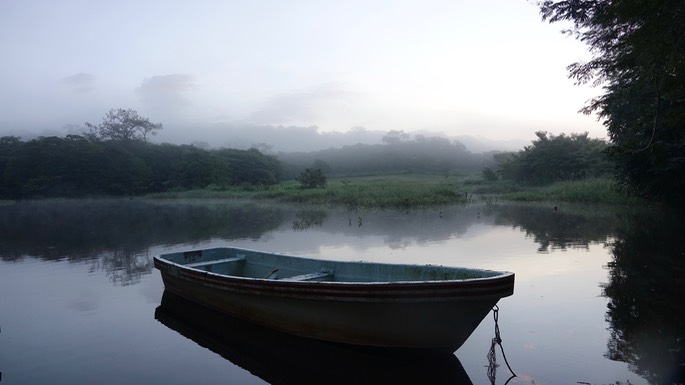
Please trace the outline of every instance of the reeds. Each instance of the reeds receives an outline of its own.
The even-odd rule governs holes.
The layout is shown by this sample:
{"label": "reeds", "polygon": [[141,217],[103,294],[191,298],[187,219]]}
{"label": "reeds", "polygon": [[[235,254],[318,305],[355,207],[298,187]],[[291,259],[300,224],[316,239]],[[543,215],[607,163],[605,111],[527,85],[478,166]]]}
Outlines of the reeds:
{"label": "reeds", "polygon": [[593,203],[631,205],[638,203],[637,198],[628,196],[619,191],[613,179],[607,178],[583,179],[585,180],[557,182],[547,186],[529,188],[524,191],[502,194],[499,198],[503,200],[520,201],[556,201],[586,203]]}
{"label": "reeds", "polygon": [[329,178],[327,188],[302,189],[296,181],[290,181],[272,186],[233,187],[226,189],[209,189],[169,192],[150,195],[150,198],[172,199],[185,198],[199,199],[203,198],[216,199],[252,199],[282,202],[330,205],[344,205],[351,208],[391,208],[408,209],[467,203],[473,200],[474,195],[478,199],[504,201],[548,201],[634,205],[641,203],[619,192],[613,180],[609,178],[601,178],[561,182],[542,187],[517,185],[504,181],[494,181],[474,180],[472,176],[450,176],[423,174],[403,174],[340,178]]}

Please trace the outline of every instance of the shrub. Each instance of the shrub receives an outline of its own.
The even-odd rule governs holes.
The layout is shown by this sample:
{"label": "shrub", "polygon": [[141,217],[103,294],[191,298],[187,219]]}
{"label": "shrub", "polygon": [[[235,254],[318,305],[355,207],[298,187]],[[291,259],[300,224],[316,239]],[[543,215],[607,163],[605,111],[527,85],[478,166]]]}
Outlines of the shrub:
{"label": "shrub", "polygon": [[315,169],[307,168],[295,179],[300,183],[300,187],[304,189],[319,188],[326,188],[327,182],[326,177],[323,173],[321,169]]}

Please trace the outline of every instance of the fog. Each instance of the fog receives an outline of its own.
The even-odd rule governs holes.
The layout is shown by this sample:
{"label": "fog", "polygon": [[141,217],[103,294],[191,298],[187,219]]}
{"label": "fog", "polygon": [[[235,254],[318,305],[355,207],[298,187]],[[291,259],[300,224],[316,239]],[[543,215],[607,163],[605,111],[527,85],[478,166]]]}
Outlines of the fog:
{"label": "fog", "polygon": [[[68,0],[58,2],[6,0],[0,2],[0,42],[5,60],[0,61],[0,135],[15,135],[23,138],[79,132],[85,122],[98,123],[109,109],[130,108],[165,127],[153,141],[179,144],[201,142],[214,146],[249,146],[254,143],[268,143],[278,151],[306,151],[357,143],[377,143],[384,132],[395,130],[461,140],[474,152],[494,148],[518,148],[534,139],[536,130],[554,133],[587,132],[594,137],[606,134],[597,118],[576,112],[602,90],[575,86],[565,67],[589,56],[584,44],[560,33],[561,26],[544,23],[534,2],[446,0],[391,2],[350,1],[341,3],[301,1],[255,3],[210,0],[197,3],[152,0],[144,2],[121,0],[115,3]],[[491,144],[480,139],[503,140]]]}
{"label": "fog", "polygon": [[[345,132],[326,132],[315,126],[304,127],[243,124],[187,125],[177,124],[165,125],[163,129],[149,140],[154,143],[190,144],[203,148],[227,148],[246,149],[255,147],[267,153],[286,152],[308,152],[359,144],[380,144],[389,131],[371,130],[359,126]],[[420,135],[428,137],[440,137],[461,142],[472,153],[495,151],[509,151],[518,150],[530,143],[530,140],[521,139],[503,140],[493,140],[483,137],[464,135],[450,136],[441,132],[424,130],[405,132],[411,138]],[[25,140],[43,136],[51,136],[80,135],[88,129],[83,125],[73,124],[51,129],[17,129],[4,131],[1,136],[17,136]],[[96,124],[101,121],[93,120]]]}

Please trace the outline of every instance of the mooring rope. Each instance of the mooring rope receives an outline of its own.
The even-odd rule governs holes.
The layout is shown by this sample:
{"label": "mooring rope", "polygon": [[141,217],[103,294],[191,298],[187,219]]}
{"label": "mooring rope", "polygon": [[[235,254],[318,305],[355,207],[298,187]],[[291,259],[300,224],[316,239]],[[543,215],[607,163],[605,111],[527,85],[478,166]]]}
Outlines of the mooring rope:
{"label": "mooring rope", "polygon": [[502,343],[498,321],[498,315],[499,309],[496,304],[493,308],[493,315],[495,323],[495,336],[492,340],[491,346],[488,352],[487,356],[489,364],[488,367],[488,371],[487,375],[493,385],[495,381],[496,367],[498,366],[496,362],[496,345],[500,345],[500,350],[507,366],[512,375],[512,377],[507,380],[507,384],[512,378],[516,377],[516,375],[509,364],[507,359],[503,348]]}

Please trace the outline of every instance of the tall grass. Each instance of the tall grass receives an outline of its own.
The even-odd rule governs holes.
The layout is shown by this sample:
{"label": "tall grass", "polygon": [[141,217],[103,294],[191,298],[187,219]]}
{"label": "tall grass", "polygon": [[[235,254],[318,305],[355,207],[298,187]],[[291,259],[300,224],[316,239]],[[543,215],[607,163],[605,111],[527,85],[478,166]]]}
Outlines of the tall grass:
{"label": "tall grass", "polygon": [[620,192],[612,179],[605,178],[585,179],[584,180],[557,182],[547,186],[541,187],[533,187],[522,191],[503,194],[499,197],[504,200],[519,201],[558,201],[584,203],[625,204],[634,204],[639,203],[637,199],[626,195]]}
{"label": "tall grass", "polygon": [[417,174],[404,174],[342,178],[330,178],[326,188],[312,189],[301,189],[296,181],[289,181],[273,186],[256,187],[252,186],[234,187],[222,190],[210,189],[170,192],[150,195],[151,198],[204,198],[269,200],[283,202],[318,204],[338,204],[353,208],[359,207],[372,208],[397,208],[406,209],[467,203],[466,191],[470,197],[474,193],[487,200],[512,201],[553,201],[631,205],[640,204],[635,198],[630,198],[618,192],[612,179],[590,179],[579,181],[558,182],[551,185],[542,187],[520,186],[507,181],[486,181],[472,176],[453,176]]}
{"label": "tall grass", "polygon": [[463,203],[467,201],[462,193],[458,192],[452,185],[441,183],[438,177],[428,178],[422,177],[391,176],[379,178],[366,177],[350,179],[334,179],[330,181],[326,189],[301,189],[294,185],[285,185],[279,190],[262,191],[255,194],[255,198],[272,199],[288,202],[298,202],[316,204],[341,204],[351,207],[400,208],[411,208]]}
{"label": "tall grass", "polygon": [[222,190],[208,189],[168,192],[148,195],[149,198],[166,199],[223,198],[271,200],[282,202],[317,204],[339,204],[354,208],[358,207],[375,208],[399,208],[406,209],[464,203],[466,199],[455,180],[436,175],[409,174],[403,175],[370,176],[349,178],[332,178],[325,189],[301,189],[298,183],[290,181],[274,186],[242,188],[238,187]]}

